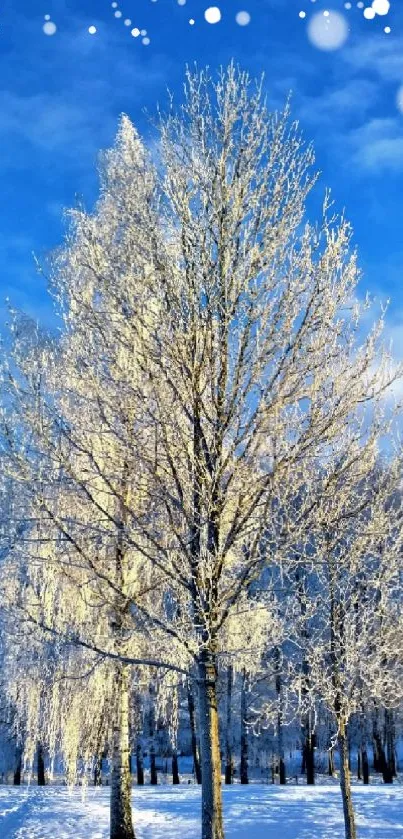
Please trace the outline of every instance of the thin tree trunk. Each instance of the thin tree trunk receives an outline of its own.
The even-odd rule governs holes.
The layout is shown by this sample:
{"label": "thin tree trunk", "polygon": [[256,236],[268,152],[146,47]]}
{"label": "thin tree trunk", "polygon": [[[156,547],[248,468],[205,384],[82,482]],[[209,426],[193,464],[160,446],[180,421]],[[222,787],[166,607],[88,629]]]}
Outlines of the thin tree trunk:
{"label": "thin tree trunk", "polygon": [[172,761],[172,771],[173,785],[178,785],[180,784],[180,780],[178,763],[178,759],[177,750],[175,749],[173,750]]}
{"label": "thin tree trunk", "polygon": [[243,668],[242,674],[241,697],[241,732],[240,755],[240,780],[241,784],[249,784],[248,769],[249,758],[248,749],[248,719],[247,696],[247,688],[248,676],[245,668]]}
{"label": "thin tree trunk", "polygon": [[355,821],[351,791],[351,779],[349,765],[349,750],[346,715],[343,708],[343,695],[340,674],[340,659],[343,663],[345,653],[344,640],[343,613],[335,597],[335,568],[333,560],[329,556],[329,566],[330,622],[330,647],[332,666],[332,680],[334,691],[334,708],[338,726],[338,744],[340,767],[340,785],[342,798],[345,830],[345,839],[356,839]]}
{"label": "thin tree trunk", "polygon": [[342,717],[339,721],[338,743],[340,766],[340,784],[342,797],[346,839],[356,839],[356,833],[355,822],[351,791],[351,779],[349,765],[349,754],[347,733],[345,720]]}
{"label": "thin tree trunk", "polygon": [[229,665],[227,671],[227,687],[226,722],[226,754],[225,777],[225,784],[232,784],[233,780],[233,768],[232,745],[232,696],[233,674],[233,669],[232,665]]}
{"label": "thin tree trunk", "polygon": [[369,782],[369,765],[367,749],[367,734],[366,721],[365,716],[364,709],[362,709],[360,715],[359,721],[360,735],[360,745],[361,767],[363,784],[368,786]]}
{"label": "thin tree trunk", "polygon": [[276,683],[277,703],[278,707],[277,718],[277,740],[278,754],[279,776],[279,781],[280,785],[286,785],[286,775],[284,755],[283,715],[282,710],[282,681],[281,677],[282,657],[280,648],[276,646],[275,653]]}
{"label": "thin tree trunk", "polygon": [[136,749],[136,761],[137,783],[138,786],[144,786],[144,767],[142,745],[138,741]]}
{"label": "thin tree trunk", "polygon": [[200,737],[202,772],[202,839],[224,839],[221,784],[221,766],[219,736],[219,729],[216,682],[217,678],[215,656],[206,649],[201,655],[199,663],[199,703],[200,725]]}
{"label": "thin tree trunk", "polygon": [[110,807],[111,811],[110,824],[110,839],[135,839],[132,821],[131,794],[130,754],[129,733],[129,667],[121,663],[116,663],[116,677],[115,716],[113,727],[112,742],[111,802]]}
{"label": "thin tree trunk", "polygon": [[101,770],[102,764],[102,755],[97,754],[95,758],[93,776],[93,780],[94,786],[102,786],[102,774]]}
{"label": "thin tree trunk", "polygon": [[386,762],[386,758],[379,728],[378,709],[376,706],[373,719],[373,735],[374,771],[382,773],[385,778]]}
{"label": "thin tree trunk", "polygon": [[315,734],[312,733],[311,726],[310,715],[307,715],[307,719],[305,729],[305,742],[304,746],[305,754],[305,759],[306,779],[307,785],[315,785],[315,765],[314,758]]}
{"label": "thin tree trunk", "polygon": [[361,751],[362,774],[364,786],[369,784],[369,764],[367,751],[365,746],[362,746]]}
{"label": "thin tree trunk", "polygon": [[385,708],[385,735],[386,757],[386,764],[388,783],[393,783],[393,778],[396,777],[395,741],[395,733],[393,711]]}
{"label": "thin tree trunk", "polygon": [[335,748],[331,747],[328,752],[328,776],[333,777],[335,773],[334,756],[334,749]]}
{"label": "thin tree trunk", "polygon": [[150,747],[150,785],[158,785],[158,777],[156,765],[155,747],[153,742]]}
{"label": "thin tree trunk", "polygon": [[22,765],[22,750],[18,748],[17,755],[16,764],[13,777],[13,784],[17,786],[21,785]]}
{"label": "thin tree trunk", "polygon": [[201,784],[202,779],[199,752],[197,740],[196,727],[195,704],[192,689],[189,682],[187,688],[188,707],[191,736],[191,742],[195,776],[197,784]]}
{"label": "thin tree trunk", "polygon": [[38,743],[37,750],[37,774],[38,786],[46,786],[45,771],[45,767],[43,753],[43,748],[41,743]]}

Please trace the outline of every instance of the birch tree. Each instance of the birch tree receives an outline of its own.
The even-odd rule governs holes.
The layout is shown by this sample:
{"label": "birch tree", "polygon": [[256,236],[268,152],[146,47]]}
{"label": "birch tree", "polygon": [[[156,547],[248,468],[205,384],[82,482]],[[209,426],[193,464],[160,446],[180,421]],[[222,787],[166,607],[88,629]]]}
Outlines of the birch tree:
{"label": "birch tree", "polygon": [[[157,118],[159,160],[152,164],[128,117],[122,117],[115,147],[104,156],[100,199],[92,215],[81,209],[73,213],[70,233],[52,265],[54,295],[65,317],[60,345],[37,356],[16,346],[11,369],[5,375],[8,397],[3,420],[4,455],[15,478],[28,487],[34,518],[52,530],[52,551],[42,551],[42,568],[53,569],[61,582],[50,587],[54,599],[61,595],[67,573],[72,589],[89,601],[73,631],[74,642],[117,663],[116,773],[111,791],[120,789],[120,827],[112,826],[112,839],[132,839],[129,810],[126,733],[128,665],[147,662],[142,643],[162,644],[158,664],[197,674],[202,774],[202,839],[223,839],[217,677],[226,626],[245,593],[269,564],[280,564],[314,525],[319,490],[329,496],[344,465],[372,445],[377,432],[368,420],[394,373],[379,343],[383,319],[362,339],[362,309],[354,296],[360,274],[347,220],[335,216],[326,194],[321,221],[312,225],[305,220],[305,201],[316,180],[313,153],[286,109],[274,115],[267,110],[262,86],[231,65],[213,81],[207,71],[187,72],[183,105]],[[318,473],[330,450],[341,453],[301,507],[295,500],[307,477]],[[72,638],[70,625],[40,621],[40,629]],[[86,621],[87,607],[97,606],[100,622]]]}
{"label": "birch tree", "polygon": [[[381,701],[389,709],[400,705],[402,697],[401,682],[402,640],[399,595],[401,573],[402,515],[400,494],[397,490],[401,480],[401,458],[382,469],[371,469],[362,461],[349,476],[345,473],[332,499],[323,499],[317,512],[319,529],[314,536],[315,548],[310,557],[311,572],[317,579],[317,585],[310,588],[314,599],[314,629],[308,654],[310,687],[332,713],[335,723],[334,737],[339,749],[340,780],[344,814],[346,839],[357,839],[352,798],[348,748],[348,724],[354,714],[361,715],[375,701]],[[307,684],[303,673],[300,687],[302,700],[307,699]]]}

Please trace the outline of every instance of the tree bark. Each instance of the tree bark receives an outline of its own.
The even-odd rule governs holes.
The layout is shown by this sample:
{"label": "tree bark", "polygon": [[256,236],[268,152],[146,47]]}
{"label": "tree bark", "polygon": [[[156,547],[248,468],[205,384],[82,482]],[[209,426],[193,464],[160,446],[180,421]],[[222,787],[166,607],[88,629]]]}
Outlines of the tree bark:
{"label": "tree bark", "polygon": [[132,820],[129,728],[129,666],[117,662],[116,667],[115,717],[113,726],[112,743],[111,801],[110,807],[111,811],[110,824],[110,839],[135,839]]}
{"label": "tree bark", "polygon": [[136,763],[137,781],[137,785],[140,786],[144,785],[144,769],[143,756],[142,745],[138,741],[136,749]]}
{"label": "tree bark", "polygon": [[311,732],[310,716],[308,713],[304,722],[303,733],[304,737],[303,754],[303,773],[306,773],[306,779],[307,785],[315,785],[314,744],[315,746],[315,735]]}
{"label": "tree bark", "polygon": [[233,669],[232,665],[229,665],[227,671],[226,723],[226,754],[225,777],[225,785],[232,784],[233,780],[233,768],[232,745],[232,696],[233,674]]}
{"label": "tree bark", "polygon": [[224,839],[221,784],[221,767],[217,697],[217,678],[215,657],[209,650],[203,650],[199,662],[199,696],[200,736],[202,775],[202,839]]}
{"label": "tree bark", "polygon": [[393,783],[393,779],[396,775],[395,743],[395,729],[394,724],[393,711],[385,708],[385,735],[386,757],[386,761],[387,779],[386,783]]}
{"label": "tree bark", "polygon": [[368,786],[369,782],[369,764],[367,751],[365,746],[361,746],[361,756],[362,772],[363,784]]}
{"label": "tree bark", "polygon": [[345,720],[342,717],[339,721],[338,743],[340,764],[340,784],[342,797],[345,828],[345,839],[356,839],[356,833],[355,822],[351,791],[351,779],[349,765],[349,754],[347,733]]}
{"label": "tree bark", "polygon": [[241,732],[240,755],[240,780],[241,784],[249,784],[248,769],[249,758],[248,749],[248,719],[247,696],[247,688],[248,676],[245,668],[243,668],[242,674],[241,697]]}
{"label": "tree bark", "polygon": [[277,716],[277,738],[278,754],[279,776],[279,781],[280,785],[286,785],[286,774],[284,756],[283,716],[282,709],[282,682],[281,677],[282,657],[280,648],[276,646],[275,653],[276,679],[276,688],[278,709]]}
{"label": "tree bark", "polygon": [[43,753],[43,748],[41,743],[38,743],[37,750],[37,774],[38,786],[46,786],[45,771],[45,767]]}
{"label": "tree bark", "polygon": [[13,777],[13,784],[17,786],[21,785],[22,765],[22,750],[18,748],[16,758],[16,764]]}
{"label": "tree bark", "polygon": [[333,747],[331,747],[328,752],[328,776],[333,777],[335,772],[334,759],[334,751]]}
{"label": "tree bark", "polygon": [[191,733],[191,742],[195,776],[197,784],[201,784],[202,780],[199,752],[197,740],[196,727],[195,704],[192,689],[188,682],[187,691],[188,705],[190,729]]}
{"label": "tree bark", "polygon": [[94,786],[102,786],[102,774],[101,770],[102,764],[102,755],[97,754],[95,758],[94,766],[93,779]]}
{"label": "tree bark", "polygon": [[178,762],[178,757],[176,749],[173,750],[172,759],[172,771],[173,785],[178,785],[180,784],[180,780]]}
{"label": "tree bark", "polygon": [[150,785],[158,785],[158,777],[156,765],[155,747],[153,742],[150,747]]}

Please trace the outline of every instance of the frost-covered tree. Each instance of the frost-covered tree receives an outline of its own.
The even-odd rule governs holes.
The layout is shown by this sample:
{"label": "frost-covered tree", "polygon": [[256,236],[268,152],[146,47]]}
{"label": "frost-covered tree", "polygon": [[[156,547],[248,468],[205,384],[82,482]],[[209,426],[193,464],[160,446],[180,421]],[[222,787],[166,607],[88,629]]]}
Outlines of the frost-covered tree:
{"label": "frost-covered tree", "polygon": [[308,665],[297,680],[300,701],[306,714],[319,698],[331,712],[334,722],[333,735],[339,751],[340,779],[344,811],[346,839],[356,839],[349,764],[348,725],[353,716],[366,715],[374,701],[382,702],[386,708],[398,707],[402,699],[402,629],[400,584],[402,568],[402,512],[399,488],[401,481],[401,457],[381,470],[365,458],[365,453],[361,450],[361,459],[355,461],[353,468],[346,468],[335,486],[333,495],[318,502],[316,530],[312,531],[310,545],[303,558],[304,567],[310,567],[310,582],[305,586],[304,597],[311,620],[310,633],[305,635],[304,658]]}
{"label": "frost-covered tree", "polygon": [[[312,153],[286,109],[281,114],[269,114],[261,87],[232,65],[213,82],[207,72],[188,72],[183,106],[158,119],[160,160],[154,166],[127,116],[121,120],[115,147],[103,157],[101,196],[93,213],[73,212],[71,230],[52,267],[53,290],[65,321],[60,341],[53,346],[27,345],[17,332],[12,360],[4,375],[3,448],[10,475],[26,488],[38,561],[19,550],[29,587],[20,604],[33,627],[115,662],[114,768],[112,774],[112,839],[132,839],[128,761],[129,666],[146,662],[197,675],[202,778],[202,839],[223,839],[217,687],[218,662],[225,653],[226,628],[248,591],[268,566],[280,567],[296,544],[305,544],[314,525],[318,500],[331,494],[345,463],[370,448],[377,434],[370,416],[392,376],[387,355],[378,347],[382,322],[360,340],[361,309],[354,297],[359,275],[348,222],[333,215],[326,196],[321,221],[313,226],[304,220],[305,200],[315,182]],[[301,504],[298,488],[320,472],[330,452],[339,452],[323,481],[312,482],[312,495]],[[33,600],[35,567],[46,582]]]}

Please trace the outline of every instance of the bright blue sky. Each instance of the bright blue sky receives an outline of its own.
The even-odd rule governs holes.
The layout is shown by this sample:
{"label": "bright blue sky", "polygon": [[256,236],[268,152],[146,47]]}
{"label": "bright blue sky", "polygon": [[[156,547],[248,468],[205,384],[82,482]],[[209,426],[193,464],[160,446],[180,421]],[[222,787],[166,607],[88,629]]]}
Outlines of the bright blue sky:
{"label": "bright blue sky", "polygon": [[[76,204],[76,196],[83,196],[87,206],[91,206],[97,191],[96,151],[112,143],[119,114],[126,111],[142,133],[150,131],[142,109],[153,110],[157,101],[164,103],[166,86],[179,95],[186,61],[216,67],[234,58],[256,76],[265,70],[267,94],[274,107],[281,104],[290,88],[293,92],[293,114],[299,118],[306,137],[313,140],[322,174],[319,189],[330,186],[338,206],[345,207],[353,224],[364,275],[362,286],[383,297],[392,295],[387,331],[394,337],[397,352],[403,356],[403,115],[397,107],[397,93],[403,82],[403,2],[392,0],[389,15],[366,21],[355,0],[350,10],[344,9],[344,0],[210,0],[189,0],[182,7],[174,0],[118,0],[123,18],[115,19],[109,0],[3,0],[0,9],[1,96],[0,119],[0,171],[2,195],[0,237],[0,294],[49,324],[52,310],[41,278],[36,274],[31,251],[41,255],[62,241],[62,208]],[[342,13],[350,25],[349,39],[341,49],[325,53],[310,43],[306,28],[313,15],[328,9]],[[210,26],[202,16],[210,2],[220,5],[223,20]],[[145,47],[122,22],[126,18],[147,31],[151,43]],[[247,9],[251,16],[250,25],[242,27],[235,23],[236,12]],[[50,38],[42,32],[46,13],[58,27]],[[91,37],[87,29],[96,25],[97,33]],[[391,26],[391,35],[383,32],[386,25]],[[306,19],[299,18],[299,11],[306,11]]]}

